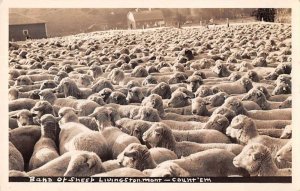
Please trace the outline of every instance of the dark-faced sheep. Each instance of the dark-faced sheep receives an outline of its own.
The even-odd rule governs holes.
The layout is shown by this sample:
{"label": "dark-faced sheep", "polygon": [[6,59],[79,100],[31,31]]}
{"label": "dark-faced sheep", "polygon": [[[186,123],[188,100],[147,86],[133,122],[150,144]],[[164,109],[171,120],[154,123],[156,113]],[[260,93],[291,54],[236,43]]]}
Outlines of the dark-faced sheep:
{"label": "dark-faced sheep", "polygon": [[291,169],[278,169],[278,168],[274,162],[270,149],[262,144],[257,143],[253,143],[245,146],[242,152],[237,156],[233,159],[233,162],[234,166],[246,169],[250,174],[250,176],[290,176],[291,174]]}

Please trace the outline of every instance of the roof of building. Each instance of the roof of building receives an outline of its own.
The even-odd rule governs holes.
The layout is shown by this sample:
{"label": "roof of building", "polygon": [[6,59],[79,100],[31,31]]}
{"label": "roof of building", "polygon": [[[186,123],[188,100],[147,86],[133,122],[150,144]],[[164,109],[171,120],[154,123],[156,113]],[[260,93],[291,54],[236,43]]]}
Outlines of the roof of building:
{"label": "roof of building", "polygon": [[39,19],[33,18],[23,15],[16,13],[10,13],[9,16],[9,25],[17,25],[30,24],[45,23],[47,22]]}
{"label": "roof of building", "polygon": [[164,19],[163,14],[161,10],[153,10],[149,11],[144,11],[134,12],[130,12],[133,14],[135,21],[141,21],[158,20],[162,20]]}

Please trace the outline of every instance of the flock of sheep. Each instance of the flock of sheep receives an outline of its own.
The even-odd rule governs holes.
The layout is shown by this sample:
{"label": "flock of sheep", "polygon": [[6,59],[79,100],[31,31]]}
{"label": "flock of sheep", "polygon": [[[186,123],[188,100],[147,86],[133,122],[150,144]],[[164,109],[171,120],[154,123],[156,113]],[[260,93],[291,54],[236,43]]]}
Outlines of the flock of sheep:
{"label": "flock of sheep", "polygon": [[291,25],[253,23],[227,27],[175,29],[171,28],[129,31],[108,31],[47,39],[9,43],[9,176],[53,176],[168,177],[286,176],[291,176],[291,131],[291,109],[292,105],[291,90]]}

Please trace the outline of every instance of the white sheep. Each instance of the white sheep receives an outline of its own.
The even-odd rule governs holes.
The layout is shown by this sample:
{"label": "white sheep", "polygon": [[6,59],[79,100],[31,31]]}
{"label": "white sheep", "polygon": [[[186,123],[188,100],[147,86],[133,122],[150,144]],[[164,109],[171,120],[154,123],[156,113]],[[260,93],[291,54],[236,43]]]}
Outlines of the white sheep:
{"label": "white sheep", "polygon": [[167,126],[161,123],[159,123],[152,125],[143,135],[143,140],[151,145],[151,147],[161,147],[166,148],[175,152],[179,159],[182,156],[187,156],[193,153],[194,153],[214,148],[219,148],[227,150],[236,154],[240,153],[243,147],[243,146],[236,144],[214,143],[202,144],[191,142],[186,141],[180,142],[176,142],[176,141],[171,129]]}
{"label": "white sheep", "polygon": [[292,125],[286,125],[280,137],[280,138],[284,139],[288,139],[292,138]]}
{"label": "white sheep", "polygon": [[47,114],[42,116],[40,120],[41,128],[41,136],[39,140],[37,142],[34,147],[33,153],[29,162],[29,166],[28,170],[32,170],[37,168],[58,157],[59,157],[58,149],[55,142],[56,142],[57,137],[57,129],[58,127],[56,118],[52,115],[51,114]]}
{"label": "white sheep", "polygon": [[292,160],[292,140],[288,140],[290,141],[280,149],[276,154],[276,160],[279,162],[283,161],[290,162],[291,164]]}
{"label": "white sheep", "polygon": [[[284,139],[275,138],[265,135],[259,135],[255,125],[252,119],[247,117],[248,116],[241,115],[237,115],[232,121],[229,127],[227,127],[226,131],[226,135],[230,136],[230,137],[235,139],[241,144],[246,145],[252,143],[260,143],[266,145],[267,145],[271,152],[273,157],[275,157],[277,151],[282,147],[289,141]],[[289,164],[276,164],[282,167],[283,167]]]}
{"label": "white sheep", "polygon": [[243,168],[247,170],[250,174],[250,176],[291,176],[291,169],[278,169],[272,157],[271,152],[268,147],[258,143],[253,143],[246,145],[243,150],[239,155],[234,158],[233,162],[234,166]]}
{"label": "white sheep", "polygon": [[101,159],[95,153],[86,151],[71,151],[66,153],[65,153],[42,166],[27,173],[30,176],[49,176],[76,176],[81,177],[81,176],[85,177],[104,172],[106,171],[102,165]]}
{"label": "white sheep", "polygon": [[235,82],[229,83],[221,83],[214,86],[212,87],[214,88],[218,88],[222,90],[224,92],[230,95],[231,94],[242,94],[248,92],[253,87],[252,83],[250,79],[245,77],[242,77],[242,78]]}
{"label": "white sheep", "polygon": [[28,98],[20,98],[20,99],[9,101],[9,111],[14,111],[18,110],[25,109],[29,110],[36,104],[37,100],[35,100]]}
{"label": "white sheep", "polygon": [[9,170],[25,171],[24,170],[24,160],[22,155],[18,149],[12,144],[14,143],[9,142]]}
{"label": "white sheep", "polygon": [[[249,176],[248,172],[241,168],[235,167],[232,163],[233,159],[236,155],[230,152],[223,149],[211,149],[195,153],[183,158],[164,162],[159,165],[154,169],[144,171],[147,175],[159,177],[168,177],[179,176],[185,174],[185,176],[198,177],[217,177],[222,176],[222,177],[234,175],[245,176]],[[174,168],[175,166],[171,164],[178,165],[185,173],[180,173],[178,174],[171,171],[176,171]]]}

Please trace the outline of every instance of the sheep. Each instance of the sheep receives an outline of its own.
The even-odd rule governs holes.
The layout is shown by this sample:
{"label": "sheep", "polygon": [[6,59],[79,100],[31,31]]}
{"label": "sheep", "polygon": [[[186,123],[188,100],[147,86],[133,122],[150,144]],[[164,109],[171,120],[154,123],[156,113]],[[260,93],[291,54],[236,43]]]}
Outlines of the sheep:
{"label": "sheep", "polygon": [[191,104],[189,99],[191,98],[189,97],[184,93],[179,91],[175,92],[171,95],[170,101],[169,99],[168,103],[168,107],[172,107],[175,108],[187,106]]}
{"label": "sheep", "polygon": [[281,84],[278,84],[275,88],[272,93],[272,95],[288,94],[291,94],[291,86],[283,83],[279,83]]}
{"label": "sheep", "polygon": [[220,107],[219,107],[215,110],[213,112],[211,116],[213,116],[217,114],[223,115],[227,118],[229,123],[231,122],[231,121],[236,115],[235,111],[232,110],[226,107],[222,106]]}
{"label": "sheep", "polygon": [[42,100],[47,101],[51,104],[52,104],[54,108],[58,108],[58,109],[62,107],[71,107],[75,109],[80,111],[79,114],[81,116],[87,116],[93,113],[94,109],[100,105],[95,102],[90,100],[83,99],[79,99],[63,98],[57,98],[55,94],[50,89],[46,89],[41,91],[40,91],[39,95],[41,99]]}
{"label": "sheep", "polygon": [[241,151],[243,146],[236,144],[213,143],[206,144],[202,144],[185,141],[180,142],[176,142],[176,141],[172,132],[170,128],[166,125],[161,123],[156,123],[158,124],[153,124],[143,135],[143,140],[151,145],[151,147],[163,147],[175,152],[179,159],[182,156],[187,156],[191,154],[209,149],[215,148],[219,148],[227,150],[236,154],[239,154]]}
{"label": "sheep", "polygon": [[[272,154],[272,156],[275,156],[276,152],[283,146],[287,143],[288,140],[283,139],[275,138],[265,135],[259,135],[255,125],[252,119],[247,117],[243,115],[239,115],[234,118],[229,126],[226,130],[226,135],[230,136],[230,137],[235,139],[241,144],[246,145],[252,143],[260,143],[268,146]],[[276,164],[282,167],[288,165],[286,164]]]}
{"label": "sheep", "polygon": [[243,104],[239,99],[232,97],[228,98],[227,98],[222,106],[226,107],[234,111],[235,111],[236,114],[241,114],[246,115],[251,118],[259,120],[291,120],[291,109],[280,109],[266,110],[268,111],[262,110],[256,110],[248,111],[244,108]]}
{"label": "sheep", "polygon": [[291,176],[291,169],[278,169],[272,158],[272,155],[270,149],[262,144],[257,143],[253,143],[245,146],[240,154],[233,159],[233,162],[234,166],[243,168],[247,170],[249,172],[250,176]]}
{"label": "sheep", "polygon": [[[90,129],[82,124],[75,122],[67,122],[65,123],[60,125],[59,144],[59,150],[60,154],[63,154],[70,151],[79,150],[83,150],[87,151],[94,152],[104,161],[109,159],[110,158],[110,154],[108,148],[108,144],[102,133],[100,132],[90,130]],[[62,119],[66,116],[63,116],[61,120],[64,120]]]}
{"label": "sheep", "polygon": [[9,128],[12,129],[18,128],[18,121],[16,119],[9,117]]}
{"label": "sheep", "polygon": [[35,100],[28,98],[20,98],[20,99],[9,101],[9,111],[14,111],[18,110],[25,109],[29,110],[36,104],[37,100]]}
{"label": "sheep", "polygon": [[114,88],[111,82],[111,81],[102,78],[100,79],[95,83],[93,84],[91,88],[92,90],[92,92],[96,93],[101,91],[101,90],[105,88],[110,88],[108,89],[114,90]]}
{"label": "sheep", "polygon": [[168,149],[164,148],[157,147],[153,148],[150,148],[149,151],[151,155],[151,156],[157,165],[158,164],[159,164],[165,161],[177,159],[177,155],[172,151]]}
{"label": "sheep", "polygon": [[176,121],[190,121],[201,122],[205,122],[207,121],[209,117],[202,116],[188,115],[180,115],[173,113],[168,113],[163,116],[165,117],[160,118],[160,117],[157,110],[151,107],[143,106],[139,109],[138,114],[132,119],[139,119],[152,122],[166,121],[168,120],[169,122],[171,118],[172,122],[175,117]]}
{"label": "sheep", "polygon": [[292,125],[286,125],[280,137],[282,139],[288,139],[292,138]]}
{"label": "sheep", "polygon": [[152,107],[156,109],[157,109],[158,112],[161,117],[165,115],[165,113],[163,105],[163,101],[161,96],[157,94],[151,94],[142,101],[141,106],[147,106]]}
{"label": "sheep", "polygon": [[14,143],[9,142],[9,170],[13,170],[24,171],[24,160],[22,155],[18,149],[12,144]]}
{"label": "sheep", "polygon": [[35,144],[39,139],[41,135],[41,130],[39,126],[25,126],[25,127],[13,129],[9,131],[9,141],[19,150],[22,155],[24,160],[24,164],[26,165],[30,159],[31,155],[32,155],[34,146]]}
{"label": "sheep", "polygon": [[18,127],[21,127],[30,125],[34,125],[33,118],[36,115],[30,112],[30,111],[26,109],[21,109],[23,110],[18,110],[18,111],[15,116],[14,114],[10,117],[15,118],[17,119]]}
{"label": "sheep", "polygon": [[87,99],[88,100],[94,101],[95,102],[101,106],[102,106],[106,104],[103,99],[100,95],[100,94],[95,93],[95,94],[90,95]]}
{"label": "sheep", "polygon": [[112,154],[112,158],[114,159],[118,158],[117,157],[129,144],[134,143],[140,143],[138,139],[136,137],[128,135],[129,134],[124,133],[119,129],[115,127],[106,127],[102,132],[103,136],[105,137],[107,141],[107,145],[109,146],[109,149]]}
{"label": "sheep", "polygon": [[105,88],[100,91],[99,92],[100,97],[102,98],[104,102],[107,102],[110,95],[113,91],[113,90],[109,88]]}
{"label": "sheep", "polygon": [[29,176],[26,172],[22,171],[14,170],[9,170],[9,177],[29,177]]}
{"label": "sheep", "polygon": [[292,108],[292,96],[290,96],[278,106],[279,109],[288,108]]}
{"label": "sheep", "polygon": [[38,92],[39,94],[39,90],[34,90],[27,92],[19,92],[19,90],[15,87],[13,87],[9,89],[9,101],[16,100],[22,98],[39,99]]}
{"label": "sheep", "polygon": [[176,141],[179,142],[184,141],[188,141],[198,143],[231,143],[231,142],[228,137],[219,131],[211,129],[201,129],[199,130],[187,130],[183,131],[177,130],[172,130],[172,132],[174,136]]}
{"label": "sheep", "polygon": [[93,113],[88,116],[96,119],[96,121],[98,128],[99,131],[102,130],[107,127],[113,126],[117,123],[115,122],[120,119],[120,116],[117,110],[112,107],[99,107],[95,109]]}
{"label": "sheep", "polygon": [[53,108],[51,104],[47,101],[39,101],[37,102],[36,102],[35,106],[31,108],[31,113],[34,113],[35,114],[37,118],[41,118],[42,116],[46,114],[50,114],[55,115],[54,109]]}
{"label": "sheep", "polygon": [[18,77],[17,77],[15,82],[15,86],[20,86],[31,85],[35,84],[33,82],[29,77],[30,76],[25,75],[22,75]]}
{"label": "sheep", "polygon": [[278,109],[281,104],[281,102],[272,102],[268,101],[263,93],[259,90],[255,89],[251,89],[242,99],[242,101],[249,100],[249,101],[253,101],[258,104],[261,108],[261,109],[266,110]]}
{"label": "sheep", "polygon": [[71,96],[75,97],[79,99],[85,99],[93,93],[92,89],[86,88],[78,88],[76,84],[73,80],[68,77],[62,79],[59,84],[55,90],[59,90],[58,91],[62,90],[65,96],[66,97]]}
{"label": "sheep", "polygon": [[167,177],[165,178],[174,177],[187,177],[191,176],[188,171],[187,171],[182,168],[177,164],[172,162],[167,162],[160,164],[154,169],[147,169],[142,172],[147,176],[154,177]]}
{"label": "sheep", "polygon": [[94,79],[96,79],[102,75],[103,73],[103,71],[101,67],[102,66],[92,65],[89,70],[88,73],[91,74]]}
{"label": "sheep", "polygon": [[231,94],[242,94],[248,92],[253,87],[252,83],[250,79],[245,77],[242,77],[242,78],[235,82],[229,83],[224,83],[218,84],[212,87],[214,88],[218,88],[222,90],[224,92],[230,95]]}
{"label": "sheep", "polygon": [[65,153],[42,166],[27,173],[30,177],[35,176],[68,176],[85,177],[100,173],[105,172],[101,159],[95,153],[86,151],[71,151],[66,153]]}
{"label": "sheep", "polygon": [[162,97],[162,99],[169,99],[171,98],[171,94],[172,94],[170,86],[166,83],[164,82],[160,82],[162,83],[157,84],[155,87],[150,90],[150,94],[156,94]]}
{"label": "sheep", "polygon": [[57,128],[58,128],[56,119],[53,115],[49,114],[46,114],[41,117],[40,121],[41,127],[41,136],[39,140],[36,143],[33,150],[34,150],[29,162],[29,167],[28,169],[29,171],[37,168],[58,157],[59,157],[58,149],[56,145],[57,133]]}
{"label": "sheep", "polygon": [[96,174],[91,177],[146,177],[146,175],[142,172],[136,169],[125,167],[121,168],[120,168],[109,171],[105,173]]}
{"label": "sheep", "polygon": [[56,88],[57,87],[57,83],[53,80],[46,80],[42,82],[39,89],[41,90],[46,89]]}
{"label": "sheep", "polygon": [[211,107],[218,107],[222,105],[229,96],[227,93],[223,92],[219,92],[215,94],[207,97],[204,97],[204,100],[208,102]]}
{"label": "sheep", "polygon": [[230,73],[225,64],[220,62],[218,62],[213,68],[212,66],[212,71],[216,73],[218,76],[219,77],[227,77],[231,74]]}
{"label": "sheep", "polygon": [[273,95],[271,96],[268,91],[267,88],[261,85],[256,85],[258,86],[253,87],[254,90],[254,88],[259,90],[263,92],[266,97],[269,101],[280,102],[282,102],[287,99],[290,95],[286,94],[277,95]]}
{"label": "sheep", "polygon": [[201,85],[203,84],[203,80],[200,76],[196,75],[194,75],[190,76],[187,80],[188,84],[188,90],[193,91],[191,92],[196,92],[197,90],[200,86]]}
{"label": "sheep", "polygon": [[128,90],[128,93],[126,98],[129,104],[130,103],[141,103],[144,98],[144,95],[140,87],[132,87],[132,88]]}
{"label": "sheep", "polygon": [[291,163],[292,161],[292,140],[288,140],[290,141],[280,149],[279,150],[276,154],[276,159],[278,162],[285,161]]}
{"label": "sheep", "polygon": [[167,113],[173,113],[183,115],[192,115],[192,109],[191,105],[188,106],[176,108],[167,108],[163,110]]}
{"label": "sheep", "polygon": [[113,91],[115,92],[112,92],[109,96],[107,100],[107,103],[113,103],[121,105],[128,105],[128,101],[126,99],[126,95],[125,95],[122,93],[118,91]]}
{"label": "sheep", "polygon": [[[156,78],[152,75],[148,75],[142,82],[142,85],[145,86],[146,86],[150,84],[158,84],[158,82]],[[128,86],[129,81],[127,84]]]}
{"label": "sheep", "polygon": [[[159,165],[154,169],[144,171],[147,175],[159,177],[167,177],[174,176],[174,170],[176,171],[173,164],[178,165],[185,173],[179,173],[180,177],[185,174],[185,176],[198,177],[217,177],[222,176],[222,177],[234,175],[249,176],[246,170],[234,166],[232,162],[236,155],[230,152],[223,149],[211,149],[195,153],[183,158],[167,161]],[[178,176],[178,174],[175,175]]]}
{"label": "sheep", "polygon": [[196,98],[192,100],[192,114],[196,115],[205,116],[211,116],[211,115],[213,111],[214,110],[208,110],[206,106],[206,105],[210,104],[210,103],[206,101],[202,98],[200,97],[196,97]]}

